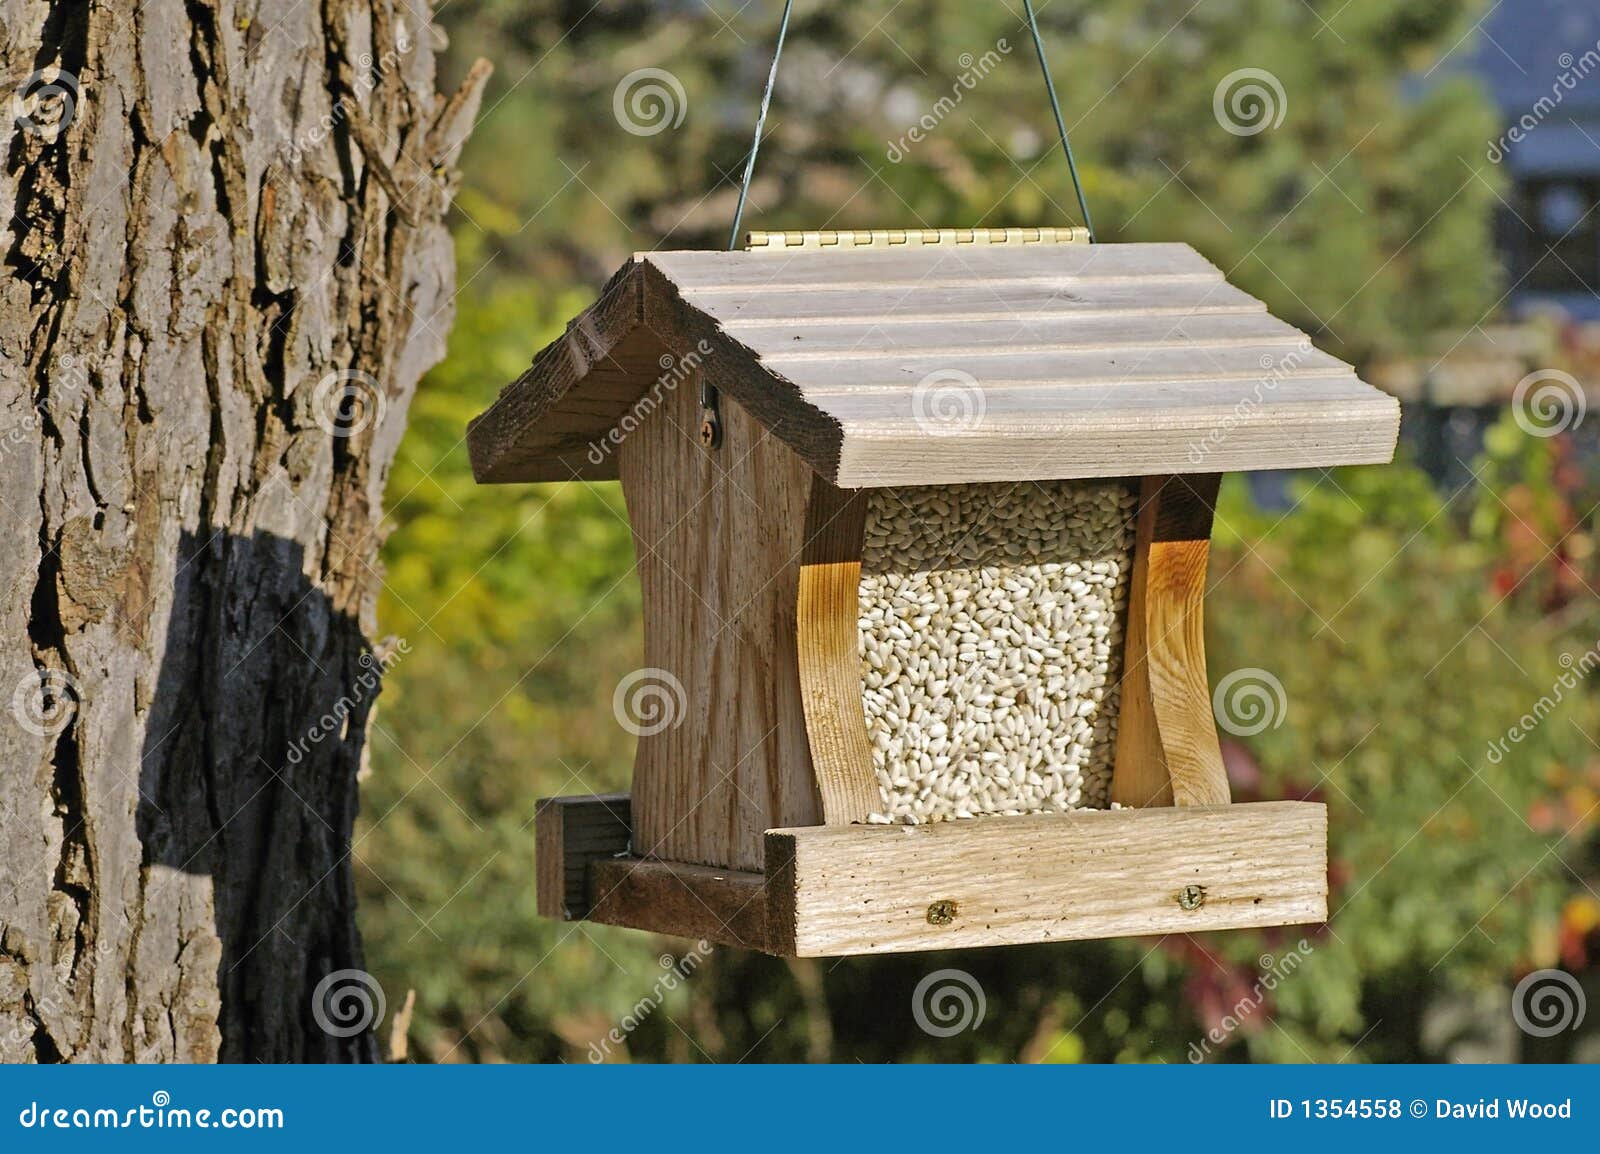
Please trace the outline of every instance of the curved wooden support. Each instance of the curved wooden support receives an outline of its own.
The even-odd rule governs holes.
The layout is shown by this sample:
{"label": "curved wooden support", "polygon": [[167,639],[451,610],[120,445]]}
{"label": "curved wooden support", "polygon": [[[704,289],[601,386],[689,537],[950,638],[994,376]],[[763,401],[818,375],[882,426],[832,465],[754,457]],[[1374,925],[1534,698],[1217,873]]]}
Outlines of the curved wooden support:
{"label": "curved wooden support", "polygon": [[863,821],[882,801],[872,762],[863,704],[858,629],[858,596],[866,503],[862,491],[841,490],[818,476],[813,483],[806,516],[805,543],[800,570],[797,609],[798,660],[806,729],[825,825],[844,825]]}
{"label": "curved wooden support", "polygon": [[1202,608],[1212,522],[1220,478],[1219,474],[1143,478],[1128,613],[1112,800],[1125,806],[1227,805],[1230,795],[1215,724],[1205,663]]}

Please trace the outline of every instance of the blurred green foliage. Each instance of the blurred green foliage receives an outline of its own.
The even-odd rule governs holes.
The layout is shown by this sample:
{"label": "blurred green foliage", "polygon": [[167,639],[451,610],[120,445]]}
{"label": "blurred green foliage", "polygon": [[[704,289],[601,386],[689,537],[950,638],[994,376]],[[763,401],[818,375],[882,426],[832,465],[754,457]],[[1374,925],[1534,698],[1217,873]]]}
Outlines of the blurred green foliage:
{"label": "blurred green foliage", "polygon": [[[1333,921],[1322,928],[791,964],[719,948],[684,981],[662,982],[688,943],[534,917],[533,801],[544,795],[627,788],[633,742],[612,718],[611,690],[640,660],[638,597],[625,507],[615,485],[475,486],[462,432],[632,248],[722,245],[778,5],[455,1],[442,11],[457,68],[482,51],[497,61],[498,85],[467,159],[458,242],[463,290],[448,360],[423,383],[392,479],[382,622],[413,646],[388,679],[373,733],[356,854],[368,960],[395,1006],[413,988],[412,1057],[434,1061],[587,1059],[626,1016],[638,1021],[610,1056],[649,1060],[1184,1060],[1233,1014],[1241,1023],[1206,1049],[1209,1060],[1408,1060],[1445,1053],[1426,1012],[1544,965],[1586,966],[1600,919],[1593,821],[1600,798],[1600,702],[1586,685],[1498,760],[1489,751],[1596,639],[1591,520],[1563,473],[1560,443],[1529,438],[1508,421],[1494,431],[1475,487],[1441,498],[1412,466],[1305,474],[1287,512],[1257,509],[1239,478],[1225,484],[1212,562],[1207,635],[1213,684],[1233,670],[1263,670],[1284,687],[1279,725],[1226,743],[1237,798],[1315,797],[1330,806]],[[1487,247],[1496,175],[1469,171],[1494,120],[1464,80],[1411,89],[1406,74],[1430,70],[1469,31],[1477,5],[1463,0],[1053,2],[1041,15],[1104,239],[1186,239],[1334,351],[1356,359],[1477,322],[1499,294]],[[842,5],[800,0],[756,187],[752,227],[1070,224],[1072,201],[1019,10],[924,0]],[[948,1039],[928,1036],[912,1018],[912,989],[941,965],[967,969],[986,991],[984,1023]],[[687,93],[684,123],[650,137],[625,134],[611,112],[618,81],[644,66],[670,69]],[[1218,127],[1212,95],[1227,73],[1269,67],[1288,99],[1281,126],[1243,138]],[[1005,36],[1011,51],[899,165],[884,150],[956,81],[964,51],[980,56]],[[1291,952],[1300,967],[1245,1013],[1260,977]]]}

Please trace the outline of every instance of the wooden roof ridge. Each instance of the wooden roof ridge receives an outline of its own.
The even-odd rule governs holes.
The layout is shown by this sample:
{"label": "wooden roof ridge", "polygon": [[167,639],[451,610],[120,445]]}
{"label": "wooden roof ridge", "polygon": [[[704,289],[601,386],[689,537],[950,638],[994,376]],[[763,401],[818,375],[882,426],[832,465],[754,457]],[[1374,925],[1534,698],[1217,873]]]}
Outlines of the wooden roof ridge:
{"label": "wooden roof ridge", "polygon": [[468,429],[474,474],[483,482],[613,478],[619,428],[646,418],[664,389],[697,388],[701,374],[825,477],[844,488],[1378,463],[1393,457],[1399,405],[1228,281],[1187,244],[1004,244],[833,246],[810,244],[781,251],[640,253],[608,281],[598,297]]}

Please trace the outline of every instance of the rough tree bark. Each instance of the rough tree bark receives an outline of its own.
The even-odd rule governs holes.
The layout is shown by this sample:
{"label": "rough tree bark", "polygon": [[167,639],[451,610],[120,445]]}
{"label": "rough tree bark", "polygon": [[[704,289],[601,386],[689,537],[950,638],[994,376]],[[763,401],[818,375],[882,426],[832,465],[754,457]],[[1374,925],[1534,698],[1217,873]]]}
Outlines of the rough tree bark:
{"label": "rough tree bark", "polygon": [[0,212],[0,980],[0,1060],[361,1060],[376,1057],[372,1033],[313,1007],[313,993],[327,975],[362,966],[351,880],[351,833],[364,734],[386,650],[371,643],[383,486],[419,376],[443,354],[455,278],[444,215],[454,189],[454,165],[488,72],[481,64],[453,99],[437,95],[430,0],[0,0]]}

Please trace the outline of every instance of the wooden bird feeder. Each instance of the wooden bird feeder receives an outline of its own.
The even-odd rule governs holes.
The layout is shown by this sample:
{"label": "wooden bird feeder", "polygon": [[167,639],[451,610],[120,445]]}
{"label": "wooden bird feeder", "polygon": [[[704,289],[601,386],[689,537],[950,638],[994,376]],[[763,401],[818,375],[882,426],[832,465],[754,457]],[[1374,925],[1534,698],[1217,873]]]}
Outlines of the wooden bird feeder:
{"label": "wooden bird feeder", "polygon": [[638,253],[468,432],[474,474],[484,483],[621,479],[635,539],[643,595],[645,666],[664,681],[664,714],[639,737],[631,795],[552,798],[539,802],[537,887],[540,912],[802,956],[936,949],[1315,922],[1326,918],[1326,810],[1311,802],[1230,803],[1203,652],[1202,601],[1215,496],[1222,472],[1387,462],[1395,451],[1399,407],[1180,244],[1090,244],[1081,229],[752,234],[747,251]]}

